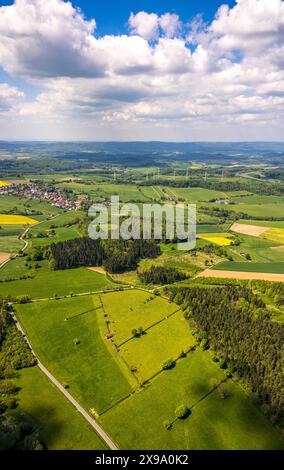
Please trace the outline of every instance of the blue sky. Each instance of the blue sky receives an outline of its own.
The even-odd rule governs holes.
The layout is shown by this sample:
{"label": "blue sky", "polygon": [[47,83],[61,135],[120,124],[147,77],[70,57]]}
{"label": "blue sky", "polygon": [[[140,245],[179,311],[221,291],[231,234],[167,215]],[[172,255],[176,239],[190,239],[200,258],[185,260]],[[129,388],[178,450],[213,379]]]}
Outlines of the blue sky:
{"label": "blue sky", "polygon": [[219,6],[225,3],[231,6],[235,4],[235,0],[216,0],[162,0],[158,1],[152,0],[138,0],[106,1],[77,0],[72,3],[81,8],[87,17],[95,17],[97,21],[98,31],[99,34],[121,34],[125,32],[127,22],[130,12],[136,13],[140,11],[145,11],[149,13],[154,12],[160,15],[167,12],[178,14],[182,21],[186,22],[196,15],[201,13],[206,21],[211,21]]}
{"label": "blue sky", "polygon": [[[139,11],[154,12],[160,14],[169,12],[178,14],[183,21],[187,21],[197,14],[203,14],[205,21],[211,21],[219,6],[225,3],[232,7],[236,2],[233,0],[158,0],[111,0],[75,0],[71,3],[81,8],[87,18],[96,18],[98,27],[98,31],[100,35],[109,34],[121,34],[125,32],[127,22],[130,12],[136,13]],[[13,4],[12,0],[1,0],[0,6]]]}
{"label": "blue sky", "polygon": [[[86,18],[90,19],[95,18],[97,23],[96,34],[100,36],[111,34],[118,35],[127,33],[127,21],[131,12],[136,13],[140,11],[145,11],[149,13],[154,12],[160,15],[167,12],[179,14],[180,19],[184,22],[189,22],[195,15],[202,14],[205,22],[211,22],[219,6],[225,3],[231,6],[235,5],[235,0],[203,0],[199,1],[193,0],[162,0],[158,1],[148,0],[96,1],[88,0],[73,0],[71,3],[81,9]],[[38,87],[33,86],[21,78],[10,76],[0,66],[0,81],[4,81],[14,86],[20,86],[21,88],[30,99],[36,95],[38,91]],[[0,6],[5,6],[14,4],[13,0],[0,1]]]}
{"label": "blue sky", "polygon": [[119,140],[282,140],[284,133],[284,72],[283,61],[284,39],[284,0],[278,0],[144,0],[104,1],[78,0],[21,0],[13,1],[0,0],[0,139]]}

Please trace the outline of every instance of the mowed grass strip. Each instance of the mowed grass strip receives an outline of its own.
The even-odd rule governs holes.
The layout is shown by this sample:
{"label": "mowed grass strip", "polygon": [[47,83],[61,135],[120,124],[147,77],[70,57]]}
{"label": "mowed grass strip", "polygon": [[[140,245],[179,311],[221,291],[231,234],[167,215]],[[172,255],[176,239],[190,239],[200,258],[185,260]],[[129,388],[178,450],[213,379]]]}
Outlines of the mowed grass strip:
{"label": "mowed grass strip", "polygon": [[157,373],[162,370],[163,363],[169,359],[177,359],[184,350],[195,344],[195,340],[190,331],[188,323],[184,318],[182,311],[178,312],[147,330],[141,337],[132,339],[120,347],[120,353],[126,361],[129,366],[137,368],[136,374],[142,383]]}
{"label": "mowed grass strip", "polygon": [[33,225],[37,223],[38,223],[38,221],[29,217],[21,215],[0,214],[0,225]]}
{"label": "mowed grass strip", "polygon": [[141,326],[145,329],[171,314],[178,309],[177,305],[169,302],[165,299],[151,294],[145,291],[133,289],[126,292],[114,292],[105,294],[101,296],[106,314],[109,315],[109,328],[114,333],[114,337],[116,344],[120,344],[132,337],[132,330]]}
{"label": "mowed grass strip", "polygon": [[214,270],[235,271],[257,273],[267,273],[284,274],[284,262],[259,263],[249,262],[233,262],[227,261],[216,264],[213,269]]}
{"label": "mowed grass strip", "polygon": [[[92,309],[100,306],[99,298],[95,295],[77,298],[41,302],[17,306],[16,311],[17,316],[41,361],[55,376],[61,383],[69,386],[71,394],[87,409],[95,409],[99,413],[130,393],[129,385],[103,341],[98,325],[97,316],[97,311]],[[67,320],[68,317],[74,318]]]}
{"label": "mowed grass strip", "polygon": [[[155,378],[151,383],[142,390],[116,406],[100,417],[100,421],[104,427],[112,436],[122,449],[132,449],[159,450],[170,449],[218,449],[222,450],[229,449],[283,449],[283,443],[278,432],[250,401],[237,385],[229,381],[229,396],[223,400],[218,390],[211,390],[225,378],[225,374],[211,359],[210,353],[197,349],[185,358],[180,360],[174,369],[164,372]],[[168,420],[172,421],[175,417],[175,409],[182,404],[192,407],[192,414],[185,420],[177,420],[170,431],[166,429],[163,423]]]}
{"label": "mowed grass strip", "polygon": [[33,422],[38,427],[40,436],[49,450],[106,450],[106,445],[84,419],[61,393],[48,379],[41,371],[38,367],[31,367],[20,371],[16,379],[12,379],[20,389],[18,396],[19,400],[19,404],[15,411],[16,414],[21,413],[30,416]]}

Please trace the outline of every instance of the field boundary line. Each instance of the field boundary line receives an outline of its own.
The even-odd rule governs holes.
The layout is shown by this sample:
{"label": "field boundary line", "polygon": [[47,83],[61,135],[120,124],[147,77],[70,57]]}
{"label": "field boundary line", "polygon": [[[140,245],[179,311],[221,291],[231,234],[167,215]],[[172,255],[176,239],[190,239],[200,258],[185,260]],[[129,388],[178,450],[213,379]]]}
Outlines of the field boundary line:
{"label": "field boundary line", "polygon": [[[152,328],[163,322],[180,311],[181,311],[181,307],[170,314],[168,316],[164,317],[148,327],[143,330],[143,332],[145,332],[149,331]],[[119,344],[118,345],[117,347],[119,348],[127,343],[132,340],[136,338],[134,335],[133,336],[129,338],[123,342]],[[142,334],[141,336],[143,336],[143,333]]]}

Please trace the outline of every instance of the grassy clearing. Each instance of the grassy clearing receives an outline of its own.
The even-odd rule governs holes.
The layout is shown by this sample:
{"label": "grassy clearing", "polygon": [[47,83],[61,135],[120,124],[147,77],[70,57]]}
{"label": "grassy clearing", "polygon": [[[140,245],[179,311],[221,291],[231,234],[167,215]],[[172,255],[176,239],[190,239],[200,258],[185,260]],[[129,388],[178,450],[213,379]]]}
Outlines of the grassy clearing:
{"label": "grassy clearing", "polygon": [[[230,396],[223,400],[217,390],[206,396],[214,386],[224,379],[224,373],[210,360],[210,354],[198,349],[179,361],[175,368],[161,374],[148,386],[125,401],[119,404],[102,416],[100,420],[107,431],[111,433],[122,449],[268,449],[283,448],[283,443],[280,439],[278,431],[263,417],[239,388],[231,382],[229,386]],[[179,420],[175,422],[171,430],[166,430],[163,424],[165,420],[173,420],[176,407],[182,403],[192,408],[192,414],[185,420]]]}
{"label": "grassy clearing", "polygon": [[197,231],[198,235],[200,233],[219,233],[223,232],[223,228],[215,224],[199,224],[201,225],[197,225]]}
{"label": "grassy clearing", "polygon": [[52,271],[48,269],[46,262],[40,263],[40,269],[28,269],[25,265],[25,258],[14,260],[2,269],[0,273],[0,279],[14,279],[21,276],[26,275],[32,276],[32,278],[20,280],[15,280],[1,283],[1,292],[6,295],[18,296],[28,294],[34,299],[54,297],[56,295],[60,296],[69,295],[71,292],[75,294],[82,293],[93,292],[101,290],[114,288],[114,286],[103,274],[97,273],[84,268],[72,269],[73,270]]}
{"label": "grassy clearing", "polygon": [[117,364],[105,345],[100,333],[97,317],[98,313],[95,309],[100,306],[99,298],[95,296],[88,296],[79,298],[67,299],[56,301],[46,301],[24,305],[18,305],[16,311],[18,318],[29,338],[33,347],[41,360],[60,382],[69,386],[71,394],[87,409],[95,409],[100,413],[130,392],[130,387]]}
{"label": "grassy clearing", "polygon": [[140,326],[141,326],[145,329],[179,309],[176,304],[169,304],[165,299],[155,296],[143,291],[135,290],[129,290],[125,292],[115,292],[101,295],[105,311],[109,316],[110,323],[109,326],[110,330],[114,332],[114,337],[117,344],[120,344],[128,339],[132,336],[131,330]]}
{"label": "grassy clearing", "polygon": [[43,231],[47,236],[43,238],[33,238],[29,240],[31,243],[33,247],[38,246],[43,246],[48,245],[52,243],[59,243],[57,242],[73,239],[82,236],[82,233],[81,233],[76,225],[73,226],[68,228],[62,227],[61,227],[54,229],[56,234],[52,235],[47,232],[49,231]]}
{"label": "grassy clearing", "polygon": [[204,188],[174,188],[174,191],[178,197],[184,199],[185,201],[193,203],[198,202],[207,202],[211,200],[222,198],[226,196],[224,192],[206,189]]}
{"label": "grassy clearing", "polygon": [[16,253],[24,246],[22,241],[20,241],[17,237],[11,236],[0,236],[0,252]]}
{"label": "grassy clearing", "polygon": [[84,419],[67,400],[37,367],[20,370],[17,379],[13,381],[20,387],[19,398],[19,405],[15,411],[29,415],[36,424],[40,434],[49,450],[91,450],[106,449],[106,445]]}
{"label": "grassy clearing", "polygon": [[[53,206],[47,202],[33,199],[21,198],[11,195],[4,195],[0,197],[0,212],[7,212],[12,211],[15,213],[19,212],[23,212],[33,217],[33,213],[41,214],[46,216],[49,215],[63,213],[62,209]],[[33,218],[38,218],[35,214]]]}
{"label": "grassy clearing", "polygon": [[236,258],[233,255],[234,261],[240,261],[240,254],[249,253],[253,262],[262,262],[266,263],[271,262],[271,263],[278,262],[284,262],[284,252],[282,253],[276,252],[274,248],[280,244],[275,242],[270,241],[260,237],[255,237],[238,234],[238,238],[240,241],[240,245],[232,247],[229,251],[234,252],[239,254]]}
{"label": "grassy clearing", "polygon": [[284,221],[276,221],[258,220],[251,220],[241,219],[243,220],[238,220],[238,223],[241,224],[251,225],[268,227],[269,228],[284,228]]}
{"label": "grassy clearing", "polygon": [[284,203],[279,203],[277,204],[243,204],[229,205],[229,209],[237,213],[241,213],[247,214],[250,216],[261,218],[262,217],[282,217],[284,213]]}
{"label": "grassy clearing", "polygon": [[283,204],[284,202],[284,197],[271,195],[246,195],[248,196],[234,197],[234,196],[230,198],[231,201],[236,203],[239,204],[256,205],[277,204]]}
{"label": "grassy clearing", "polygon": [[163,362],[169,359],[177,359],[182,351],[195,344],[195,340],[191,334],[188,323],[183,317],[183,313],[180,311],[167,319],[149,329],[139,338],[134,338],[128,342],[121,346],[120,350],[123,357],[129,365],[137,368],[136,374],[142,383],[161,370]]}

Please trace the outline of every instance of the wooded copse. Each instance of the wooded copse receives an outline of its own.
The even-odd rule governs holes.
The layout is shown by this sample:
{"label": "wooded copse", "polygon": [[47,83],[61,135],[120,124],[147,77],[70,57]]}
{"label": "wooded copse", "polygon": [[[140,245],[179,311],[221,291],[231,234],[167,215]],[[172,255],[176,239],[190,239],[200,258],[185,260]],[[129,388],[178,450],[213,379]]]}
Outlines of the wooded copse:
{"label": "wooded copse", "polygon": [[94,240],[88,237],[82,237],[74,239],[51,244],[49,254],[49,262],[51,269],[57,270],[60,269],[68,269],[81,266],[104,266],[110,273],[117,273],[136,268],[139,259],[148,258],[155,258],[161,252],[158,243],[153,240]]}

